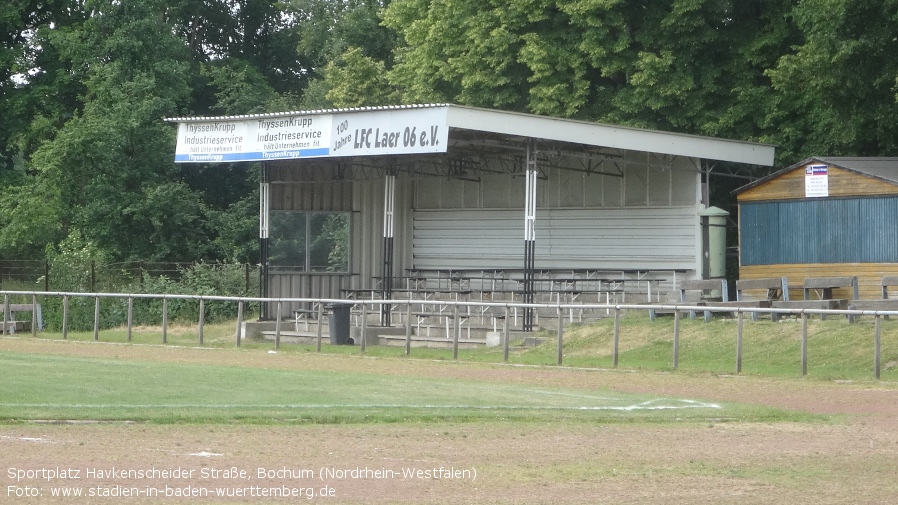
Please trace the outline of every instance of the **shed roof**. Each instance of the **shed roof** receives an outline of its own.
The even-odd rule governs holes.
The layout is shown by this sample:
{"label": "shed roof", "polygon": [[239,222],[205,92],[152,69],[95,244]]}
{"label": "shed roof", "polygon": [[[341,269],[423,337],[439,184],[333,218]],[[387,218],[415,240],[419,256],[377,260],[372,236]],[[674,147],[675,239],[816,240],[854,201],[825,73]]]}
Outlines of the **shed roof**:
{"label": "shed roof", "polygon": [[447,108],[447,125],[451,131],[465,130],[503,136],[542,139],[606,148],[628,150],[766,166],[773,166],[775,146],[767,144],[604,124],[584,121],[448,104],[420,104],[412,105],[327,109],[228,116],[186,117],[168,118],[164,121],[180,123],[260,119],[302,115],[315,115],[423,108]]}
{"label": "shed roof", "polygon": [[810,157],[799,162],[739,188],[733,192],[737,195],[749,190],[792,171],[813,163],[821,163],[861,175],[878,179],[893,184],[898,184],[898,157]]}

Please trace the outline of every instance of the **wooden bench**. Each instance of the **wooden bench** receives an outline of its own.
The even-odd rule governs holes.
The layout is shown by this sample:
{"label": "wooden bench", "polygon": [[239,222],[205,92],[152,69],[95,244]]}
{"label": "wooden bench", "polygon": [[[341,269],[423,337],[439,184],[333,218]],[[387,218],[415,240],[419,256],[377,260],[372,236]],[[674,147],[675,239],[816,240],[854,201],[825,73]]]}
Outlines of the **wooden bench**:
{"label": "wooden bench", "polygon": [[[852,310],[898,310],[898,298],[890,298],[889,287],[898,286],[898,276],[884,276],[881,280],[881,299],[869,300],[860,300],[856,299],[849,302],[848,308]],[[849,316],[849,321],[853,323],[861,316]]]}
{"label": "wooden bench", "polygon": [[[679,292],[679,300],[680,304],[696,305],[700,306],[709,305],[709,302],[728,302],[728,285],[726,279],[706,279],[702,280],[681,280],[677,288]],[[660,312],[653,309],[648,312],[650,312],[650,320],[654,320]],[[705,321],[710,321],[711,317],[711,311],[704,311],[704,317]],[[690,319],[694,319],[695,315],[695,311],[690,311],[689,314]],[[718,291],[719,295],[711,295],[710,292]]]}
{"label": "wooden bench", "polygon": [[[838,310],[847,309],[849,300],[855,300],[859,298],[858,280],[856,276],[845,276],[843,277],[824,277],[808,278],[804,280],[803,287],[804,300],[796,301],[780,301],[771,303],[773,308]],[[842,288],[851,289],[853,297],[849,298],[834,298],[833,291]],[[778,314],[774,314],[775,319],[779,319]],[[821,319],[825,319],[825,315],[821,315]],[[813,298],[816,293],[817,298]]]}
{"label": "wooden bench", "polygon": [[[750,308],[770,308],[775,301],[789,301],[788,286],[786,276],[777,278],[741,279],[736,281],[736,301],[709,302],[708,305],[719,307]],[[759,312],[751,312],[752,320],[757,320]],[[772,313],[771,318],[777,319]]]}
{"label": "wooden bench", "polygon": [[[4,334],[13,334],[19,331],[27,331],[33,329],[33,323],[36,322],[38,331],[43,329],[41,304],[18,304],[10,303],[8,309],[5,304],[0,304],[0,309],[3,313],[3,319],[5,324],[0,330]],[[30,313],[33,318],[29,321],[16,321],[15,316],[16,312],[23,312]]]}

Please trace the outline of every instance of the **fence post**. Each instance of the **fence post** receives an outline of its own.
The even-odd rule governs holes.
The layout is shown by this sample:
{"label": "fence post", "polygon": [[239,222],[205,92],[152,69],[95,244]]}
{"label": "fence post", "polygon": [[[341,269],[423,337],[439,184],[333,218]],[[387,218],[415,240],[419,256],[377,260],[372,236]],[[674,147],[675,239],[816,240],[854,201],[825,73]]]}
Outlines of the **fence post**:
{"label": "fence post", "polygon": [[317,320],[316,345],[316,352],[321,352],[322,340],[323,322],[324,318],[323,311],[323,301],[318,301]]}
{"label": "fence post", "polygon": [[802,322],[801,337],[801,372],[803,376],[807,374],[807,357],[808,335],[808,318],[806,313],[802,310],[801,317]]}
{"label": "fence post", "polygon": [[68,327],[68,310],[69,302],[68,295],[63,295],[63,310],[62,333],[62,337],[65,341],[67,339]]}
{"label": "fence post", "polygon": [[367,303],[362,303],[361,323],[360,336],[360,350],[361,354],[364,354],[366,350],[367,330]]}
{"label": "fence post", "polygon": [[9,335],[8,327],[10,316],[9,294],[4,294],[3,320],[2,335]]}
{"label": "fence post", "polygon": [[204,299],[200,297],[199,304],[199,320],[198,329],[199,345],[203,345],[204,341],[204,322],[205,308]]}
{"label": "fence post", "polygon": [[162,317],[162,342],[163,344],[167,343],[168,316],[168,298],[163,296]]}
{"label": "fence post", "polygon": [[674,311],[674,327],[673,350],[673,369],[676,370],[678,369],[679,354],[679,340],[680,312],[677,308]]}
{"label": "fence post", "polygon": [[408,356],[410,355],[412,330],[411,323],[411,301],[409,301],[407,305],[406,312],[406,328],[405,355]]}
{"label": "fence post", "polygon": [[37,331],[39,322],[38,318],[37,299],[37,295],[32,295],[32,336],[35,337],[37,336]]}
{"label": "fence post", "polygon": [[743,326],[744,328],[743,314],[740,310],[737,313],[737,327],[736,350],[736,372],[737,374],[741,373],[742,369],[742,357],[743,335]]}
{"label": "fence post", "polygon": [[880,315],[876,315],[874,321],[875,332],[874,337],[874,375],[877,380],[880,380],[881,366],[881,319]]}
{"label": "fence post", "polygon": [[[560,304],[560,302],[556,309],[556,312],[558,319],[557,337],[556,362],[557,366],[562,366],[563,362],[563,316]],[[559,295],[559,301],[560,299],[560,293]]]}
{"label": "fence post", "polygon": [[509,307],[506,305],[504,309],[503,328],[503,356],[504,362],[509,362],[509,348],[510,344],[509,325],[510,324],[509,317]]}
{"label": "fence post", "polygon": [[100,299],[97,295],[95,298],[94,316],[93,335],[94,341],[99,341],[99,323],[100,303]]}
{"label": "fence post", "polygon": [[453,335],[453,360],[457,360],[458,358],[459,332],[460,334],[459,315],[459,308],[457,303],[455,303],[454,308],[453,318],[454,322],[452,329]]}
{"label": "fence post", "polygon": [[236,346],[240,348],[241,342],[242,330],[244,314],[244,303],[241,299],[238,303],[237,319],[236,328]]}
{"label": "fence post", "polygon": [[129,296],[127,301],[128,305],[127,312],[127,341],[130,342],[132,341],[133,312],[133,297]]}
{"label": "fence post", "polygon": [[281,330],[282,308],[283,304],[282,300],[278,300],[276,307],[276,312],[275,335],[275,349],[279,349],[280,345]]}
{"label": "fence post", "polygon": [[619,345],[620,323],[620,308],[615,305],[614,314],[613,341],[613,366],[616,367],[618,366],[619,358]]}

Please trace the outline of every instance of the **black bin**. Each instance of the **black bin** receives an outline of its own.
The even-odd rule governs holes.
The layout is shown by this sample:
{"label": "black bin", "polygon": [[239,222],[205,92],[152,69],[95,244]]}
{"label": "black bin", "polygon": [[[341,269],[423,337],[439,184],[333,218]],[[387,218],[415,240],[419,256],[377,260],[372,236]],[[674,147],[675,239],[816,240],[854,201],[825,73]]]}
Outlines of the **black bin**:
{"label": "black bin", "polygon": [[326,306],[330,311],[329,322],[330,345],[352,345],[354,343],[350,337],[350,315],[353,304],[349,303],[333,303]]}

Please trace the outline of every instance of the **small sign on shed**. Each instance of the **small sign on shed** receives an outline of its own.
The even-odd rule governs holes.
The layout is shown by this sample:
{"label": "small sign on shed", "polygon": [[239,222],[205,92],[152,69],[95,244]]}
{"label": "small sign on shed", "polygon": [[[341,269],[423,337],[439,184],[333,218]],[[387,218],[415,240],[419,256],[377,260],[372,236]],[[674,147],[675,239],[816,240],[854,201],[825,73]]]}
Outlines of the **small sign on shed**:
{"label": "small sign on shed", "polygon": [[807,165],[805,175],[805,197],[829,197],[828,170],[828,165]]}

